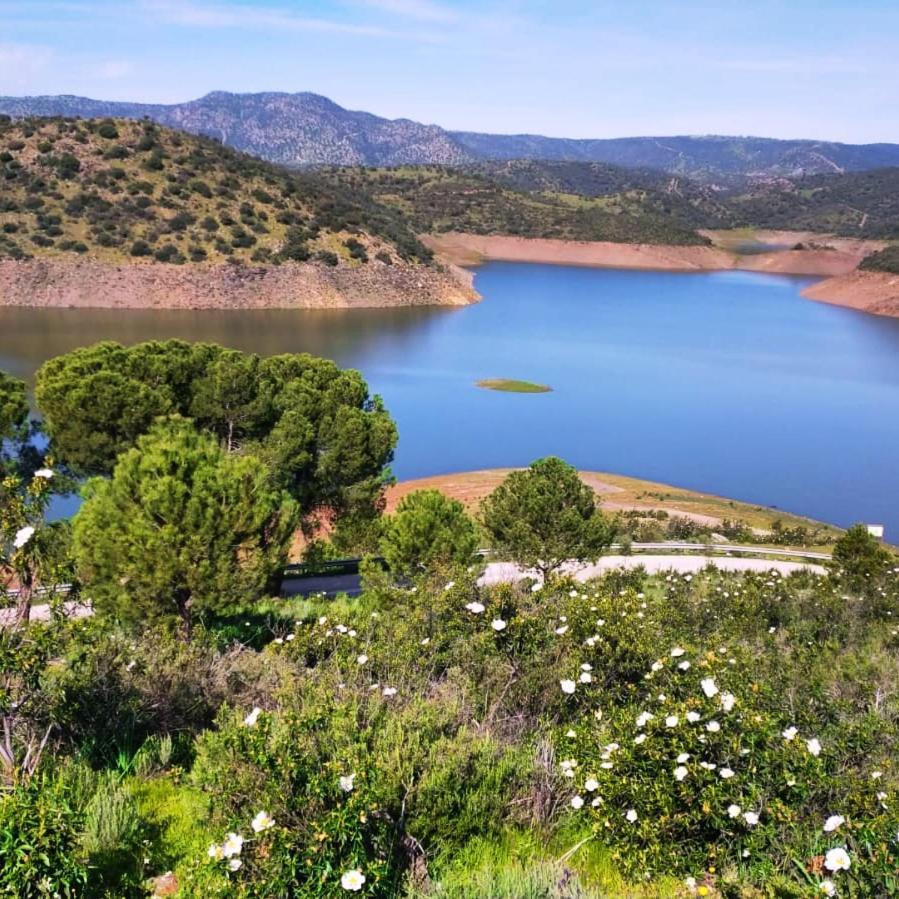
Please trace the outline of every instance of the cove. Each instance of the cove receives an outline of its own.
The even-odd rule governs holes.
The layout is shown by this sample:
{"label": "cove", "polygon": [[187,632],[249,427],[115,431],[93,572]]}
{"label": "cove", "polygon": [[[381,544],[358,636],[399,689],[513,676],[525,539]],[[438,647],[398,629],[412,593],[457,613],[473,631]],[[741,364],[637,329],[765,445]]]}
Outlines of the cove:
{"label": "cove", "polygon": [[[263,354],[308,351],[360,369],[396,418],[401,436],[393,472],[402,479],[469,469],[523,465],[544,454],[557,454],[581,468],[618,472],[781,508],[842,525],[859,521],[885,523],[889,540],[899,540],[899,321],[811,302],[799,295],[812,279],[740,272],[672,273],[493,262],[477,268],[475,284],[484,302],[461,309],[426,308],[221,312],[0,309],[0,367],[29,379],[44,359],[103,338],[128,342],[171,337],[214,341]],[[553,386],[550,393],[524,394],[478,390],[476,380],[504,377]]]}

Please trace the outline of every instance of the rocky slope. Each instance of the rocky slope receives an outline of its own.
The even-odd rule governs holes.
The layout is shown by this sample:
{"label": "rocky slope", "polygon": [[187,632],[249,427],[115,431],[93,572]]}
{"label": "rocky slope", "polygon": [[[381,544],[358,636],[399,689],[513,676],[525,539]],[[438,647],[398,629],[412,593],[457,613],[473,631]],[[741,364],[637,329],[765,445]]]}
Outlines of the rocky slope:
{"label": "rocky slope", "polygon": [[28,119],[0,124],[0,304],[84,306],[258,307],[349,306],[469,302],[475,297],[466,278],[436,263],[399,214],[358,191],[351,194],[311,173],[298,174],[238,153],[214,141],[177,132],[151,123],[117,119],[81,120]]}
{"label": "rocky slope", "polygon": [[170,126],[217,138],[234,147],[272,161],[292,165],[327,164],[338,165],[455,164],[466,161],[528,158],[611,163],[624,166],[653,168],[708,182],[722,182],[748,176],[756,178],[795,177],[899,165],[899,144],[853,145],[823,141],[714,136],[641,137],[596,140],[552,138],[535,135],[500,135],[471,132],[454,132],[404,119],[390,120],[366,113],[348,110],[319,95],[308,93],[272,93],[238,94],[215,92],[199,99],[169,106],[100,101],[70,96],[28,97],[0,97],[0,112],[14,116],[147,117]]}

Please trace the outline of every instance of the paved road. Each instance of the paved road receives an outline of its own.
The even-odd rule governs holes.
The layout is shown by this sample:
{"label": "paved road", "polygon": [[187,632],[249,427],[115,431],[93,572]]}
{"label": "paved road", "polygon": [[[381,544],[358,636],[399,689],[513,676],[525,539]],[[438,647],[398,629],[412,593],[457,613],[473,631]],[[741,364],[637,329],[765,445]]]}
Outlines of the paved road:
{"label": "paved road", "polygon": [[[786,575],[804,569],[819,574],[826,574],[825,568],[816,562],[830,559],[827,554],[808,551],[786,550],[724,545],[711,547],[702,547],[695,544],[634,544],[635,549],[661,549],[680,553],[705,549],[706,553],[695,555],[648,554],[604,556],[594,564],[581,565],[572,563],[564,569],[579,581],[586,581],[612,569],[642,567],[650,574],[669,571],[681,573],[697,573],[710,564],[727,571],[778,571]],[[331,598],[344,593],[351,597],[361,594],[361,577],[357,574],[332,577],[288,578],[282,582],[282,595],[286,597],[307,596],[320,593]],[[515,582],[536,575],[512,563],[490,562],[478,582],[483,585]],[[748,558],[707,555],[709,549],[747,554],[789,556],[812,560],[800,562],[782,559]],[[88,605],[71,602],[65,604],[66,611],[73,617],[86,617],[93,613]],[[32,620],[49,620],[50,605],[40,604],[32,607]],[[14,608],[0,609],[0,627],[7,626],[14,621]]]}
{"label": "paved road", "polygon": [[[572,564],[565,569],[579,581],[585,581],[599,576],[610,569],[643,567],[650,574],[668,571],[683,573],[697,573],[710,564],[727,571],[764,571],[775,570],[787,574],[806,569],[818,574],[825,574],[825,568],[819,564],[781,560],[723,557],[704,555],[655,555],[642,554],[624,556],[616,555],[604,556],[595,564],[582,565]],[[282,594],[286,596],[306,596],[321,592],[331,597],[343,592],[356,597],[361,591],[359,575],[346,575],[339,578],[308,578],[285,580],[282,585]],[[487,565],[478,583],[485,585],[517,581],[528,577],[535,578],[535,573],[526,571],[513,563],[495,562]]]}

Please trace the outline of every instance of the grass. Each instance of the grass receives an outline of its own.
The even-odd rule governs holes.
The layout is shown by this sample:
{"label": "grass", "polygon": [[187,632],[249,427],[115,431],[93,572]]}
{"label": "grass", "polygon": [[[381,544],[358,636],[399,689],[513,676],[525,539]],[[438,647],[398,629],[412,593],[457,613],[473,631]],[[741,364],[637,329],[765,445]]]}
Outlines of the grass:
{"label": "grass", "polygon": [[[649,481],[610,473],[581,471],[581,476],[597,493],[607,513],[628,509],[663,510],[672,515],[695,515],[738,521],[749,527],[769,530],[778,519],[785,528],[804,526],[812,530],[820,528],[836,536],[840,533],[839,529],[785,511]],[[495,469],[443,475],[403,483],[388,491],[387,508],[391,512],[401,496],[415,489],[438,489],[450,496],[463,502],[471,512],[476,512],[482,499],[498,486],[508,473],[509,469]]]}
{"label": "grass", "polygon": [[503,392],[528,393],[543,393],[552,392],[552,388],[548,386],[527,381],[514,379],[492,378],[490,379],[483,379],[476,382],[476,386],[486,389]]}

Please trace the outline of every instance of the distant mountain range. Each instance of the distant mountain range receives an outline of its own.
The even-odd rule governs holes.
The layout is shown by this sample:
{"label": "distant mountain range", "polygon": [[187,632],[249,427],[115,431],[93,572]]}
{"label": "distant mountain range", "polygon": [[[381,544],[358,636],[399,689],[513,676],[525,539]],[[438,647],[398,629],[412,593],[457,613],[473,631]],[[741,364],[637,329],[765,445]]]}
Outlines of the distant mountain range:
{"label": "distant mountain range", "polygon": [[610,163],[621,166],[652,168],[710,183],[733,184],[734,180],[788,178],[899,166],[899,144],[856,145],[822,141],[712,136],[640,137],[596,140],[552,138],[535,135],[499,135],[451,131],[405,119],[389,120],[364,112],[346,110],[325,97],[311,93],[270,93],[238,94],[214,92],[197,100],[169,105],[101,101],[72,96],[0,97],[0,113],[15,117],[53,116],[149,118],[168,126],[216,138],[233,147],[275,163],[292,166],[327,165],[396,166],[406,164],[456,165],[491,160],[529,159]]}

